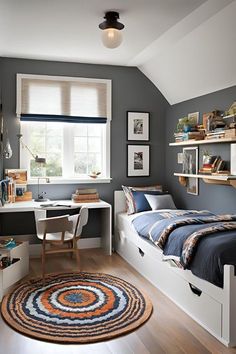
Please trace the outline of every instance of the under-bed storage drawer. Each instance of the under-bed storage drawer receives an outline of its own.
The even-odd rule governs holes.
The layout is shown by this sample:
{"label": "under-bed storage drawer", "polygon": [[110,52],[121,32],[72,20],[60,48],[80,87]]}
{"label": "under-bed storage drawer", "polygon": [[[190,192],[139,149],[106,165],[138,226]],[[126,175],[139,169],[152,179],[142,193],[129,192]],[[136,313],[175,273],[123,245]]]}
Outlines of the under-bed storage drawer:
{"label": "under-bed storage drawer", "polygon": [[221,317],[222,305],[217,301],[207,294],[196,289],[193,284],[189,284],[189,282],[175,272],[171,266],[166,262],[161,261],[159,257],[154,258],[150,253],[128,240],[124,237],[122,237],[122,241],[118,243],[117,252],[124,258],[139,272],[149,280],[187,313],[205,327],[219,337],[221,337]]}
{"label": "under-bed storage drawer", "polygon": [[181,277],[172,271],[170,279],[170,283],[168,287],[166,292],[168,296],[188,313],[192,317],[208,329],[214,332],[217,336],[221,337],[221,327],[222,305],[217,301],[207,294],[203,292],[198,288],[195,288],[194,284],[189,283]]}

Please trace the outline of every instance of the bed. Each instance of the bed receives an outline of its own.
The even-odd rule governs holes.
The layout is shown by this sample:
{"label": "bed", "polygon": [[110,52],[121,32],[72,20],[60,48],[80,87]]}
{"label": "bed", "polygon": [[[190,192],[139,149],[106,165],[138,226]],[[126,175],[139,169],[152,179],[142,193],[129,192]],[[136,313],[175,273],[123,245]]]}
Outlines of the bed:
{"label": "bed", "polygon": [[[201,325],[219,340],[227,346],[236,346],[236,280],[233,264],[227,264],[222,267],[222,277],[217,285],[209,281],[202,279],[194,274],[190,269],[184,269],[177,267],[175,262],[170,259],[168,262],[163,260],[163,250],[154,246],[150,239],[138,236],[133,224],[138,215],[128,215],[125,211],[125,197],[123,191],[115,191],[114,203],[115,219],[115,248],[118,253],[138,271]],[[151,214],[153,212],[140,212],[138,216],[147,213]]]}

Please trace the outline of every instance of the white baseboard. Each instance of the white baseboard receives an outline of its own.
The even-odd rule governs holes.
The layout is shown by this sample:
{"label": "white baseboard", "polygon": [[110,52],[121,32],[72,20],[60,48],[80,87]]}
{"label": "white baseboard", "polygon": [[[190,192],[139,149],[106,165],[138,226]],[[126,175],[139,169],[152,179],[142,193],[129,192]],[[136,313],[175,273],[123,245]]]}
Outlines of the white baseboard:
{"label": "white baseboard", "polygon": [[[97,238],[83,238],[79,240],[79,247],[80,249],[99,248],[101,247],[101,238],[99,237],[95,237]],[[42,248],[41,244],[30,244],[29,247],[29,253],[30,257],[37,257],[41,256],[41,252]]]}

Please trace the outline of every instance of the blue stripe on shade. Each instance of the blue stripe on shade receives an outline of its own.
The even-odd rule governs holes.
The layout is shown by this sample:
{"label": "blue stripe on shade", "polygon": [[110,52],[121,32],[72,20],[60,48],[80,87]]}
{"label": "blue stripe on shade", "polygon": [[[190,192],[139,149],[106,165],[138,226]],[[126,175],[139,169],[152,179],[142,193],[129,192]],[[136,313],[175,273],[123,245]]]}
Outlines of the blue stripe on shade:
{"label": "blue stripe on shade", "polygon": [[21,121],[50,122],[54,122],[75,123],[95,123],[99,124],[100,123],[104,124],[108,121],[106,117],[85,117],[75,116],[57,115],[53,115],[33,114],[21,114],[20,119]]}

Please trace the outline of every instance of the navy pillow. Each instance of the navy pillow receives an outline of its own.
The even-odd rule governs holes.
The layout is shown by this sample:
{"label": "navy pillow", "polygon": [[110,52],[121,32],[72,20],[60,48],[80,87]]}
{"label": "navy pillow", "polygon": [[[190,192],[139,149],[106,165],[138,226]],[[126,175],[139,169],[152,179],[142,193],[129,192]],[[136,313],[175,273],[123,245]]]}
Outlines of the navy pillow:
{"label": "navy pillow", "polygon": [[145,194],[148,195],[161,195],[165,194],[165,193],[158,191],[132,191],[133,198],[135,207],[135,212],[137,213],[139,212],[152,210],[145,196]]}

